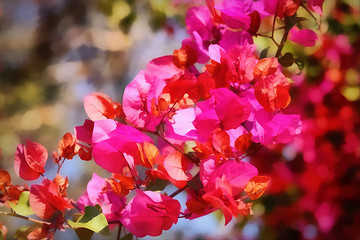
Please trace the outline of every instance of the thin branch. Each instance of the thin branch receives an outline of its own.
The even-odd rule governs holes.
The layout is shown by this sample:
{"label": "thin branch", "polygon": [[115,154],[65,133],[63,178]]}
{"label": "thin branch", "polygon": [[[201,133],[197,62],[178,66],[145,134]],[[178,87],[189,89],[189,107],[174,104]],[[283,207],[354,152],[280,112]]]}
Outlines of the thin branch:
{"label": "thin branch", "polygon": [[75,207],[79,212],[84,213],[77,205],[75,202],[71,201],[71,203],[70,201],[71,205]]}
{"label": "thin branch", "polygon": [[312,13],[311,11],[310,13],[310,10],[302,4],[300,6],[304,8],[309,15],[315,20],[319,27],[318,28],[319,30],[321,26],[321,22],[317,20],[317,19]]}
{"label": "thin branch", "polygon": [[113,221],[108,221],[109,226],[111,224],[120,224],[122,223],[118,220],[111,220]]}
{"label": "thin branch", "polygon": [[271,38],[275,37],[274,36],[275,27],[276,21],[276,12],[275,12],[273,20],[273,24],[272,29]]}
{"label": "thin branch", "polygon": [[183,191],[189,186],[187,185],[184,186],[184,187],[177,190],[173,193],[168,196],[171,197],[173,198],[174,197]]}
{"label": "thin branch", "polygon": [[258,36],[271,39],[278,48],[279,46],[279,45],[276,41],[272,36],[269,36],[261,34],[256,34],[255,36],[257,37]]}
{"label": "thin branch", "polygon": [[52,223],[40,220],[35,219],[20,215],[14,212],[15,213],[1,212],[0,211],[0,215],[5,215],[14,217],[23,219],[34,223],[41,224],[51,225]]}
{"label": "thin branch", "polygon": [[[270,33],[272,33],[272,30],[270,31],[259,33],[255,34],[257,35],[264,35]],[[284,26],[280,27],[273,30],[276,31],[284,29]],[[267,36],[270,37],[272,36]]]}
{"label": "thin branch", "polygon": [[115,239],[120,240],[121,236],[122,227],[122,223],[119,223],[118,225],[119,229],[118,227],[117,238]]}
{"label": "thin branch", "polygon": [[[290,29],[289,29],[285,27],[284,33],[280,43],[278,47],[277,51],[275,55],[276,59],[277,57],[278,59],[281,54],[281,52],[284,46],[286,41],[287,41],[287,39]],[[287,24],[285,19],[285,25]]]}

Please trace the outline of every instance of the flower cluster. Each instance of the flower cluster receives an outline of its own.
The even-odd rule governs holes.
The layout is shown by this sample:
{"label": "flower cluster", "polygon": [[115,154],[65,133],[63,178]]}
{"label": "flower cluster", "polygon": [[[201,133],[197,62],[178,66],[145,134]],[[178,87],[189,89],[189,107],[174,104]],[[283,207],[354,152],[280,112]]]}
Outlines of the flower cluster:
{"label": "flower cluster", "polygon": [[[153,59],[125,88],[122,104],[101,93],[92,93],[84,98],[84,108],[90,120],[86,120],[82,126],[76,126],[74,134],[67,133],[59,143],[58,152],[51,155],[58,168],[58,174],[64,161],[77,155],[84,160],[94,159],[95,163],[113,174],[110,178],[103,179],[94,173],[87,186],[87,191],[76,202],[66,197],[67,179],[57,175],[53,182],[45,177],[41,184],[31,186],[28,199],[32,211],[42,219],[56,218],[56,224],[43,224],[41,232],[51,234],[64,226],[64,211],[76,207],[82,215],[75,222],[69,221],[66,226],[77,229],[84,228],[101,233],[106,226],[98,229],[88,221],[89,215],[97,219],[105,217],[111,228],[116,224],[138,237],[159,235],[177,222],[179,217],[193,219],[221,209],[227,225],[233,217],[252,214],[252,201],[262,196],[270,181],[268,176],[258,176],[258,169],[251,164],[249,156],[256,153],[256,148],[263,145],[291,142],[301,131],[302,125],[299,115],[282,113],[290,103],[290,82],[283,72],[284,57],[281,52],[289,34],[289,40],[308,46],[312,46],[316,38],[310,29],[299,30],[296,26],[302,19],[295,14],[300,6],[320,14],[322,1],[307,1],[307,5],[301,1],[287,0],[270,1],[226,0],[219,2],[208,0],[204,6],[190,8],[186,16],[186,24],[190,38],[183,40],[181,48],[174,50],[173,54]],[[15,171],[24,180],[34,180],[43,175],[48,153],[44,147],[28,140],[26,146],[19,145],[16,153]],[[270,37],[277,47],[275,57],[260,56],[252,38],[264,36],[258,33],[259,27],[270,19],[273,23]],[[169,195],[150,190],[160,178],[180,189]],[[280,22],[284,31],[282,41],[278,44],[274,38],[275,22]],[[186,209],[182,210],[180,204],[174,197],[181,192],[187,192]],[[12,185],[7,182],[2,190]],[[96,212],[100,206],[100,213]]]}

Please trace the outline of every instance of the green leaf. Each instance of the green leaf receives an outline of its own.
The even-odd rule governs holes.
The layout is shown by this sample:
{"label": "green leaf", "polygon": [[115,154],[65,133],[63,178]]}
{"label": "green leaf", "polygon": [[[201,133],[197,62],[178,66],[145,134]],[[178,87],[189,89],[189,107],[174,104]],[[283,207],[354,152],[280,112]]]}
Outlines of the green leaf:
{"label": "green leaf", "polygon": [[260,54],[260,59],[266,58],[269,50],[269,47],[268,47],[264,49],[263,49]]}
{"label": "green leaf", "polygon": [[98,205],[94,206],[86,206],[85,209],[85,213],[75,222],[74,222],[70,220],[68,222],[71,227],[75,229],[81,228],[85,228],[97,233],[99,233],[103,235],[110,235],[110,233],[108,227],[108,223],[105,216],[102,212],[101,207]]}
{"label": "green leaf", "polygon": [[157,178],[156,177],[155,181],[151,181],[146,188],[147,191],[162,191],[168,184],[169,186],[169,181]]}
{"label": "green leaf", "polygon": [[193,148],[196,147],[196,142],[194,141],[186,141],[184,145],[184,150],[185,154],[187,154],[191,152],[194,152]]}
{"label": "green leaf", "polygon": [[295,60],[292,53],[287,52],[286,54],[282,56],[279,60],[279,63],[284,67],[290,67],[295,61]]}
{"label": "green leaf", "polygon": [[77,228],[76,227],[75,232],[80,240],[90,240],[94,233],[93,231],[85,228]]}
{"label": "green leaf", "polygon": [[25,240],[29,239],[27,237],[30,233],[31,232],[37,228],[40,227],[36,224],[32,226],[21,226],[16,232],[14,236],[14,239],[21,240]]}
{"label": "green leaf", "polygon": [[304,69],[305,64],[304,63],[303,61],[299,59],[295,59],[295,63],[298,67],[300,71],[297,75],[301,74],[303,69]]}
{"label": "green leaf", "polygon": [[11,208],[18,214],[25,216],[31,215],[34,214],[34,213],[30,205],[29,200],[30,192],[28,191],[23,191],[20,196],[17,204],[11,203],[10,204]]}
{"label": "green leaf", "polygon": [[[80,240],[90,240],[92,236],[94,233],[93,231],[85,228],[77,228],[76,227],[75,232]],[[73,216],[73,221],[76,222],[79,218],[83,216],[83,214],[79,213],[74,213]]]}

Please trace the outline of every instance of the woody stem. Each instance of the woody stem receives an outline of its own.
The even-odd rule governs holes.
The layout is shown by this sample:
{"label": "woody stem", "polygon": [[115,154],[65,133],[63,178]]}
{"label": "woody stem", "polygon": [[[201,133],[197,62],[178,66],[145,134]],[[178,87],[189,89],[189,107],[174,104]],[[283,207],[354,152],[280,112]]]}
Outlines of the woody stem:
{"label": "woody stem", "polygon": [[[277,53],[276,51],[275,57],[278,58],[279,58],[279,57],[281,54],[282,48],[284,47],[285,43],[287,40],[287,39],[290,29],[285,26],[284,32],[283,36],[279,45],[278,46]],[[287,24],[286,18],[285,20],[285,25]]]}
{"label": "woody stem", "polygon": [[187,185],[184,186],[184,187],[177,190],[173,193],[168,196],[171,197],[173,198],[174,197],[183,191],[189,186]]}
{"label": "woody stem", "polygon": [[44,221],[35,219],[20,215],[16,213],[2,212],[0,212],[0,215],[5,215],[14,217],[23,219],[34,223],[43,224],[49,225],[52,223]]}

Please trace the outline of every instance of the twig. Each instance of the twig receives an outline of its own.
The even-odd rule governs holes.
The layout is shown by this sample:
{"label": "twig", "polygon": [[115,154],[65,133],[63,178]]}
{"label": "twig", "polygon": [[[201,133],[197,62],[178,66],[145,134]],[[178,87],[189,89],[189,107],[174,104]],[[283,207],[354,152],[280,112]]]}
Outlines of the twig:
{"label": "twig", "polygon": [[51,225],[51,223],[49,222],[44,221],[35,219],[20,215],[16,213],[0,212],[0,215],[5,215],[14,217],[19,218],[35,223],[42,224]]}
{"label": "twig", "polygon": [[117,234],[117,240],[120,240],[121,237],[122,225],[120,222],[118,225],[119,226]]}
{"label": "twig", "polygon": [[189,186],[187,185],[184,186],[184,187],[177,190],[173,193],[168,196],[171,197],[173,198],[174,197],[183,191]]}

